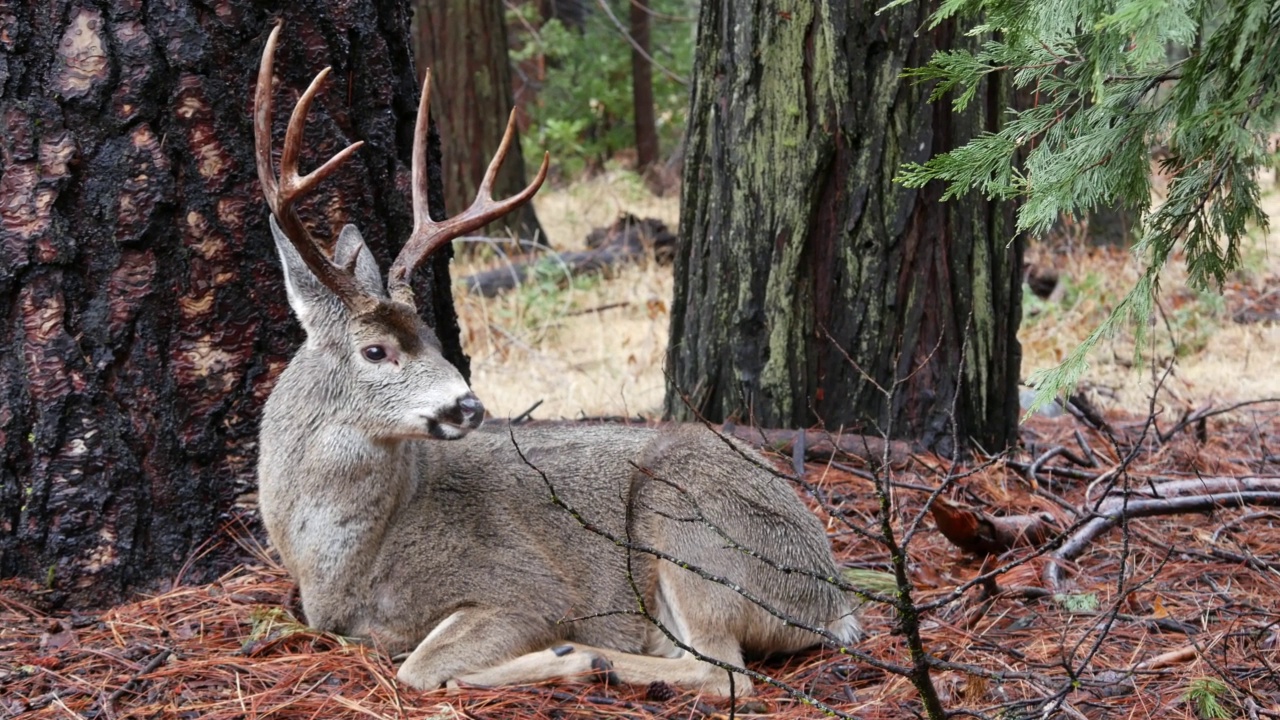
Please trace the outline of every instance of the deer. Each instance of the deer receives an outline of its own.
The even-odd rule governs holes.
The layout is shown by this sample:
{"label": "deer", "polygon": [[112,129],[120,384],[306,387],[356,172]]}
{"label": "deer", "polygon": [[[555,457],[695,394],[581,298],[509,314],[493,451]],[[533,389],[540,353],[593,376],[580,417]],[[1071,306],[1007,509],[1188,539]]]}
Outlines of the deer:
{"label": "deer", "polygon": [[270,391],[259,426],[259,508],[271,543],[299,588],[304,618],[314,628],[375,643],[399,660],[398,681],[419,690],[583,680],[635,684],[662,683],[711,696],[750,695],[751,679],[738,673],[746,657],[794,653],[825,643],[848,645],[862,636],[853,600],[843,586],[823,525],[763,455],[700,424],[671,427],[530,425],[484,428],[485,408],[456,367],[444,358],[435,332],[419,317],[409,277],[435,251],[527,202],[546,178],[549,155],[527,188],[501,202],[492,198],[491,185],[512,141],[515,112],[470,208],[447,220],[434,221],[428,208],[426,150],[431,75],[422,84],[411,159],[412,232],[384,276],[355,226],[346,224],[328,251],[297,215],[298,202],[359,149],[357,141],[305,176],[299,170],[303,131],[310,106],[329,69],[322,70],[296,102],[285,133],[278,175],[273,164],[272,81],[279,24],[267,39],[257,79],[254,114],[256,161],[289,304],[307,336]]}

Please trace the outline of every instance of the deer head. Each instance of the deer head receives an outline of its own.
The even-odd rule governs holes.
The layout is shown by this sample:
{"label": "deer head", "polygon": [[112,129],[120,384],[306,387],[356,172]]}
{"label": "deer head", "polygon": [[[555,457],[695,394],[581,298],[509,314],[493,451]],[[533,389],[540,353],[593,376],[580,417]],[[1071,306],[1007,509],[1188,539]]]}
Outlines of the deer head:
{"label": "deer head", "polygon": [[307,333],[307,345],[298,354],[319,365],[317,381],[327,383],[333,402],[354,426],[376,438],[457,438],[480,425],[485,411],[456,368],[444,359],[436,334],[419,317],[408,278],[425,260],[456,237],[475,230],[521,206],[539,189],[549,167],[546,155],[535,179],[520,193],[502,201],[492,200],[490,187],[513,139],[514,110],[500,146],[491,162],[472,205],[461,214],[438,223],[430,218],[427,193],[426,143],[431,74],[424,81],[416,123],[412,162],[413,231],[389,270],[385,287],[380,270],[357,229],[351,224],[342,229],[330,258],[298,217],[295,204],[360,148],[361,141],[348,146],[308,175],[299,174],[298,164],[307,112],[329,69],[320,72],[297,102],[288,124],[277,177],[272,160],[272,82],[274,53],[280,30],[279,24],[270,34],[261,62],[255,97],[254,128],[258,175],[272,213],[271,228],[282,263],[289,302]]}

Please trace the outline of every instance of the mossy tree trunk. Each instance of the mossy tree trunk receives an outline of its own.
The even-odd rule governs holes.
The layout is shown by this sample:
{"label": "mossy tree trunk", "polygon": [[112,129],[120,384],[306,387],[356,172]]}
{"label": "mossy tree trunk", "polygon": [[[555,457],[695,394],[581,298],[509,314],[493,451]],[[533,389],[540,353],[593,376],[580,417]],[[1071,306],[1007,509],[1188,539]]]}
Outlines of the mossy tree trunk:
{"label": "mossy tree trunk", "polygon": [[955,113],[948,102],[926,103],[928,89],[901,80],[902,69],[923,65],[935,50],[971,41],[947,26],[923,31],[929,8],[918,2],[876,16],[877,3],[736,0],[702,4],[684,182],[669,356],[668,412],[677,417],[730,418],[767,425],[882,430],[946,451],[953,435],[995,451],[1013,441],[1017,415],[1021,243],[1013,238],[1010,208],[972,196],[942,204],[942,186],[908,190],[892,182],[902,162],[921,161],[996,126],[1005,100],[999,85],[984,85],[966,113]]}
{"label": "mossy tree trunk", "polygon": [[[282,13],[285,28],[276,63],[277,144],[294,101],[316,72],[330,64],[335,70],[311,111],[303,167],[313,166],[357,138],[367,143],[303,210],[322,238],[355,221],[384,265],[411,230],[407,170],[417,98],[405,1],[399,0],[308,0],[286,3],[110,0],[9,3],[0,40],[0,106],[3,177],[0,181],[0,305],[4,319],[0,367],[0,576],[22,576],[48,585],[54,603],[98,604],[175,577],[190,560],[186,578],[197,579],[226,566],[237,551],[223,528],[254,489],[258,410],[302,336],[288,308],[255,169],[251,112],[258,62],[268,31]],[[418,296],[432,298],[427,312],[453,361],[465,368],[447,279],[447,258],[441,256],[419,280]]]}
{"label": "mossy tree trunk", "polygon": [[[461,212],[471,204],[486,170],[501,141],[514,103],[503,0],[415,0],[417,17],[415,21],[419,78],[430,68],[434,87],[431,100],[433,117],[440,131],[443,154],[445,204],[448,215]],[[531,202],[476,233],[501,238],[513,237],[548,244]],[[528,184],[518,132],[495,181],[492,193],[499,198],[518,193]]]}

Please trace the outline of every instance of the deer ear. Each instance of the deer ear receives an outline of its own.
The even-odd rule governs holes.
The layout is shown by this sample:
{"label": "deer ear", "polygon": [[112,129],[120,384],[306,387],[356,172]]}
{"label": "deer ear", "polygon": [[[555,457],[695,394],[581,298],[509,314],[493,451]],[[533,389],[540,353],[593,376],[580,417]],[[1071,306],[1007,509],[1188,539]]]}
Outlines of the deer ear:
{"label": "deer ear", "polygon": [[334,249],[334,262],[339,265],[345,267],[351,263],[351,258],[355,258],[355,275],[361,289],[373,295],[384,297],[386,294],[380,269],[371,252],[367,247],[357,227],[348,223],[342,230]]}
{"label": "deer ear", "polygon": [[342,305],[337,297],[315,277],[292,243],[279,227],[273,214],[269,214],[269,222],[277,251],[281,260],[288,300],[291,307],[306,331],[311,334],[317,313],[320,309],[337,310]]}

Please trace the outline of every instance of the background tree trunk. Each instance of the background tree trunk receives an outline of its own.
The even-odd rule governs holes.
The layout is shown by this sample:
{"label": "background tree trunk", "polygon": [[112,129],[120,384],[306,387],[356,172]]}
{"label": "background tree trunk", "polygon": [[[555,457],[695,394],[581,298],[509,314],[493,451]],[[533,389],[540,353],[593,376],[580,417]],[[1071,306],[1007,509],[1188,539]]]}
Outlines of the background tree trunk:
{"label": "background tree trunk", "polygon": [[[730,416],[771,426],[854,427],[920,439],[928,447],[949,450],[951,434],[996,451],[1014,439],[1018,399],[1021,241],[1013,239],[1011,209],[973,196],[941,204],[941,184],[910,191],[892,182],[900,165],[956,147],[984,129],[993,129],[1006,102],[999,86],[984,85],[966,113],[955,113],[948,102],[926,103],[928,88],[901,81],[903,68],[923,65],[935,50],[973,41],[955,34],[949,25],[923,32],[928,6],[917,2],[877,16],[875,3],[734,1],[702,3],[682,201],[681,244],[676,256],[667,411],[683,419],[697,413],[717,422]],[[877,387],[895,387],[890,403]]]}
{"label": "background tree trunk", "polygon": [[[513,103],[505,18],[502,0],[416,0],[416,36],[419,78],[430,67],[433,80],[432,113],[442,135],[445,203],[449,215],[460,212],[471,204],[490,160],[500,144]],[[476,233],[498,237],[512,236],[548,244],[531,202]],[[514,195],[528,184],[518,134],[498,174],[493,191],[495,197]]]}
{"label": "background tree trunk", "polygon": [[651,63],[640,51],[650,52],[650,32],[651,20],[648,0],[630,0],[629,31],[635,44],[631,52],[635,137],[637,156],[636,170],[642,174],[658,161],[659,147],[655,115],[655,106]]}
{"label": "background tree trunk", "polygon": [[590,4],[592,0],[538,0],[538,6],[543,20],[557,19],[567,27],[580,33],[584,30],[587,17],[591,9]]}
{"label": "background tree trunk", "polygon": [[[355,221],[384,266],[411,230],[407,167],[417,102],[406,3],[400,0],[342,0],[208,5],[194,0],[109,0],[92,3],[8,3],[0,43],[0,116],[4,172],[0,187],[0,301],[5,321],[0,359],[0,576],[22,575],[48,584],[53,603],[100,604],[186,571],[186,579],[206,577],[239,553],[220,531],[254,487],[258,410],[302,336],[288,309],[255,169],[250,108],[260,54],[273,21],[287,6],[282,44],[276,62],[277,141],[293,103],[318,69],[331,64],[335,70],[312,110],[303,157],[308,168],[357,138],[367,143],[303,211],[322,238]],[[467,372],[449,292],[446,257],[439,257],[416,285],[450,358]],[[438,208],[439,148],[432,155]]]}
{"label": "background tree trunk", "polygon": [[1097,208],[1088,214],[1088,237],[1091,245],[1127,248],[1131,243],[1133,228],[1137,220],[1137,213],[1120,205]]}

